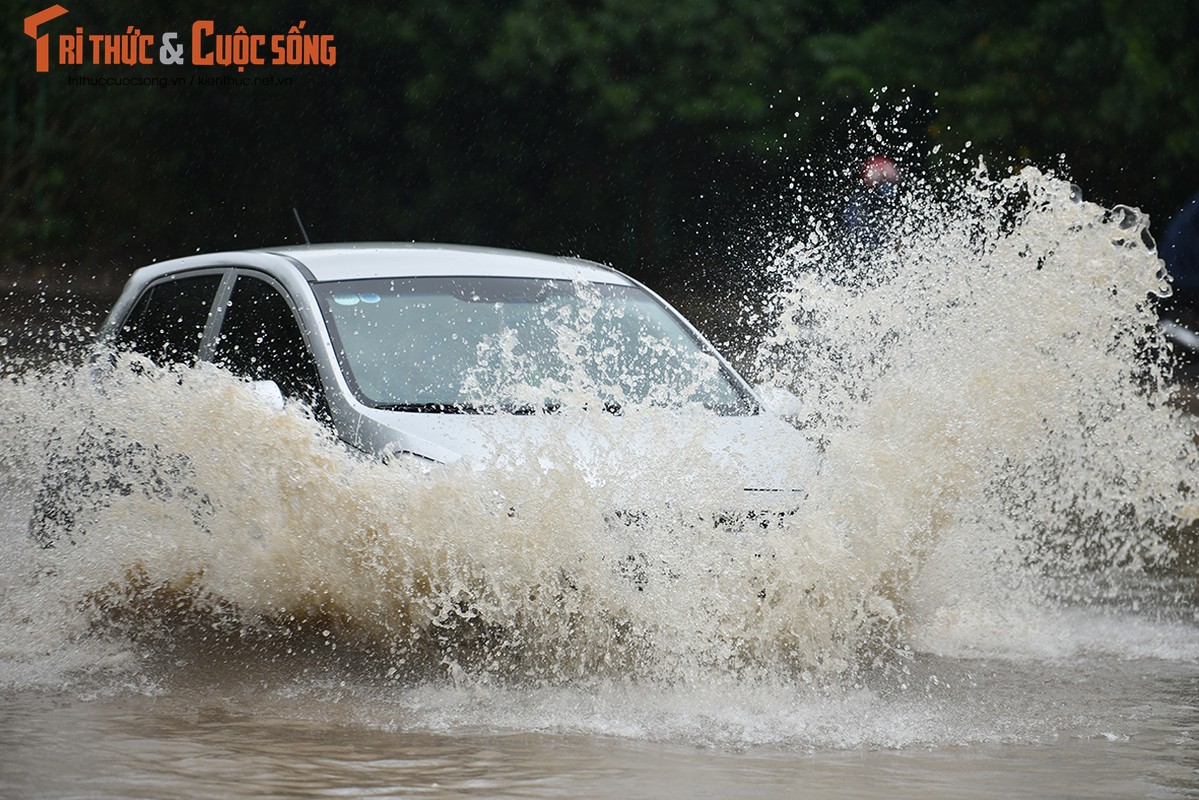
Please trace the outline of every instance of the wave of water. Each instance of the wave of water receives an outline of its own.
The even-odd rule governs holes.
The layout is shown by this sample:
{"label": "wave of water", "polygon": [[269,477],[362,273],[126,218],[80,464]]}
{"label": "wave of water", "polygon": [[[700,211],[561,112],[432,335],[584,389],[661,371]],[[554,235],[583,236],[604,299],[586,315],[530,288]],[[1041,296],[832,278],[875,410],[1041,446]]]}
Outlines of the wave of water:
{"label": "wave of water", "polygon": [[[255,653],[278,663],[348,657],[366,685],[392,687],[434,727],[483,719],[519,727],[585,718],[598,730],[667,736],[721,720],[715,738],[754,741],[782,735],[843,744],[928,742],[953,714],[937,704],[910,706],[906,688],[953,684],[960,704],[970,667],[930,668],[928,658],[1048,660],[1105,656],[1187,662],[1199,655],[1190,594],[1153,591],[1154,618],[1122,601],[1137,582],[1186,573],[1196,457],[1192,426],[1172,403],[1171,350],[1156,328],[1155,299],[1169,290],[1142,214],[1085,203],[1070,184],[1032,169],[1000,179],[978,169],[952,191],[913,180],[880,241],[849,245],[832,222],[809,221],[772,266],[771,329],[757,350],[756,376],[823,453],[817,469],[796,457],[792,477],[808,491],[790,516],[751,537],[714,532],[711,519],[746,502],[728,475],[681,467],[698,462],[670,416],[632,410],[623,417],[560,414],[535,420],[555,430],[530,453],[500,452],[488,470],[374,462],[348,451],[302,410],[274,411],[242,384],[216,369],[124,372],[98,387],[87,372],[63,367],[11,370],[0,387],[0,464],[5,517],[0,578],[0,687],[83,685],[106,692],[158,686],[181,645]],[[25,520],[55,452],[99,431],[141,454],[125,479],[135,488],[89,520],[76,545],[42,549],[25,535]],[[1029,734],[983,702],[949,738],[991,738]],[[641,511],[637,526],[613,525],[614,509]],[[585,450],[569,444],[580,426],[589,432]],[[631,702],[628,686],[652,687]]]}

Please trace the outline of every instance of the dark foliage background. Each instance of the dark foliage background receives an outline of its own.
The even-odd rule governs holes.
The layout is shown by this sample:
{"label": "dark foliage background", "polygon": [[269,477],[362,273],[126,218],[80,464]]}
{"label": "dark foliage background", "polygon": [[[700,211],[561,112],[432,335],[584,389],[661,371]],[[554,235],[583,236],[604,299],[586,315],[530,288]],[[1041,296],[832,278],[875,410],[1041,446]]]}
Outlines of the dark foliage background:
{"label": "dark foliage background", "polygon": [[1199,3],[1064,0],[851,2],[687,0],[469,1],[413,0],[396,3],[314,0],[188,6],[129,0],[68,3],[69,13],[45,28],[55,38],[81,24],[88,33],[188,31],[194,19],[214,19],[218,32],[282,33],[302,19],[306,31],[336,35],[336,66],[261,67],[246,73],[294,79],[292,86],[105,87],[71,85],[70,76],[236,75],[236,69],[184,67],[54,67],[48,75],[34,72],[34,43],[20,31],[23,18],[51,4],[22,2],[10,11],[0,61],[3,125],[0,171],[0,252],[9,273],[101,272],[122,277],[141,263],[202,250],[261,246],[299,240],[291,209],[298,205],[314,240],[428,240],[505,246],[593,257],[658,284],[752,268],[772,230],[794,226],[792,197],[837,197],[844,168],[867,153],[845,135],[852,110],[869,108],[882,88],[912,100],[899,126],[915,145],[907,158],[959,150],[967,141],[998,170],[1030,163],[1066,170],[1093,200],[1139,206],[1153,215],[1156,231],[1199,186]]}

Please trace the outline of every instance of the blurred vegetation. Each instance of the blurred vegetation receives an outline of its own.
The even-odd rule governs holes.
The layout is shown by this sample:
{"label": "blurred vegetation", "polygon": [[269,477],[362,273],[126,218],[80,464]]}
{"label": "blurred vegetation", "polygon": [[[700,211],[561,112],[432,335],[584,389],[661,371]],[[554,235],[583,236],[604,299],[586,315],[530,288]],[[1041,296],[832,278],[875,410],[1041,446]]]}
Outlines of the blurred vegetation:
{"label": "blurred vegetation", "polygon": [[866,113],[879,97],[912,99],[891,130],[911,140],[910,159],[970,146],[998,169],[1026,163],[1065,169],[1093,200],[1139,206],[1153,215],[1157,231],[1199,184],[1198,4],[1071,0],[853,2],[672,0],[651,4],[634,0],[446,2],[410,0],[395,5],[326,0],[225,5],[225,10],[128,0],[102,4],[69,4],[70,14],[46,26],[55,38],[81,24],[88,33],[187,31],[194,19],[213,18],[219,31],[282,33],[302,18],[306,31],[336,35],[337,65],[251,68],[246,74],[295,79],[291,86],[72,86],[68,76],[237,76],[236,68],[55,66],[49,74],[35,74],[33,40],[19,33],[19,19],[50,3],[19,3],[0,57],[4,136],[0,177],[0,255],[12,271],[78,263],[123,274],[141,263],[202,250],[263,246],[299,240],[291,209],[298,206],[314,240],[418,240],[463,242],[579,254],[618,265],[650,281],[720,273],[724,265],[753,263],[771,232],[794,227],[795,195],[834,197],[868,146],[899,147],[900,141],[872,143],[849,134],[852,111]]}

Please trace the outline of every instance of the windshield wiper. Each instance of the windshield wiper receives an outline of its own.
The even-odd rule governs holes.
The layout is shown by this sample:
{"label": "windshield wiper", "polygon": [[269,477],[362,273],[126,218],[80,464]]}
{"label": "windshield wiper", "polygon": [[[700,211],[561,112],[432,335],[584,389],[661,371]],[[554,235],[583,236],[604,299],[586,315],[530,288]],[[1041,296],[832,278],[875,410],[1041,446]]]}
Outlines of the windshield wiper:
{"label": "windshield wiper", "polygon": [[507,413],[517,415],[532,415],[538,413],[539,411],[550,414],[557,413],[561,408],[561,401],[552,398],[548,398],[541,404],[540,409],[535,403],[529,402],[520,402],[510,401],[504,402],[498,405],[498,410]]}
{"label": "windshield wiper", "polygon": [[386,403],[377,405],[376,407],[385,410],[402,412],[425,413],[470,414],[481,413],[481,410],[471,405],[447,403],[425,402],[421,403]]}
{"label": "windshield wiper", "polygon": [[[490,403],[479,405],[464,403],[415,402],[411,403],[380,403],[376,407],[384,410],[415,413],[475,414],[490,415],[501,413],[517,415],[531,415],[537,413],[537,408],[533,404],[527,403],[506,402],[497,404]],[[548,400],[544,409],[550,413],[557,410],[560,404]]]}
{"label": "windshield wiper", "polygon": [[[562,406],[561,401],[552,398],[546,400],[540,409],[533,403],[511,401],[495,404],[476,405],[464,403],[415,402],[411,403],[381,403],[374,407],[384,410],[413,413],[469,414],[490,415],[500,413],[516,415],[535,415],[540,410],[545,413],[552,414],[559,412]],[[622,405],[614,400],[607,400],[602,403],[603,411],[620,417],[623,413]],[[581,407],[585,410],[589,407],[585,404]]]}

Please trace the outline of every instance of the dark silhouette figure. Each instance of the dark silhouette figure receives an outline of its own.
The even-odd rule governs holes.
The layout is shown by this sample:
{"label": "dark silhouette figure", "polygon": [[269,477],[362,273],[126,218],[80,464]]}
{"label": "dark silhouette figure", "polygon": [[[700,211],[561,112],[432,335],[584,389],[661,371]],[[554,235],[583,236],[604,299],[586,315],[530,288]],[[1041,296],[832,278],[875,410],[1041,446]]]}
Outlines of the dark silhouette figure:
{"label": "dark silhouette figure", "polygon": [[893,160],[877,154],[864,161],[861,169],[859,186],[849,197],[843,213],[843,223],[848,236],[857,244],[866,248],[876,247],[884,243],[893,225],[900,174]]}
{"label": "dark silhouette figure", "polygon": [[887,267],[885,253],[893,249],[899,211],[899,195],[900,173],[895,163],[885,156],[875,155],[862,162],[858,184],[846,199],[842,214],[845,260],[842,265],[843,279],[864,285],[872,285],[886,278]]}
{"label": "dark silhouette figure", "polygon": [[1172,219],[1158,247],[1158,252],[1173,279],[1173,296],[1170,300],[1169,311],[1177,314],[1182,322],[1192,328],[1199,317],[1199,193],[1185,203]]}

